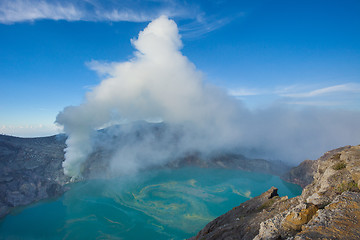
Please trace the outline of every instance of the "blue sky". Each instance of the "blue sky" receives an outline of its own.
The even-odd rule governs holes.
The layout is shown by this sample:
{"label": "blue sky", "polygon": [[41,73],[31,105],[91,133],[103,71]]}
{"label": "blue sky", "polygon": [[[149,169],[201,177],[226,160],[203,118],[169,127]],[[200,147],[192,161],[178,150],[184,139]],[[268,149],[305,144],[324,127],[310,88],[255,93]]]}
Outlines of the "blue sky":
{"label": "blue sky", "polygon": [[53,124],[59,111],[69,105],[80,105],[87,91],[99,83],[101,78],[88,66],[91,61],[119,62],[132,59],[134,50],[130,41],[154,19],[164,14],[177,22],[183,42],[183,54],[189,58],[204,75],[204,81],[214,84],[223,88],[251,109],[263,108],[273,104],[282,104],[296,108],[311,106],[318,108],[345,109],[360,112],[360,2],[356,0],[332,1],[228,1],[224,0],[204,1],[187,1],[165,0],[139,1],[91,0],[63,1],[1,0],[0,8],[0,133],[22,136],[39,136],[57,133],[58,129]]}

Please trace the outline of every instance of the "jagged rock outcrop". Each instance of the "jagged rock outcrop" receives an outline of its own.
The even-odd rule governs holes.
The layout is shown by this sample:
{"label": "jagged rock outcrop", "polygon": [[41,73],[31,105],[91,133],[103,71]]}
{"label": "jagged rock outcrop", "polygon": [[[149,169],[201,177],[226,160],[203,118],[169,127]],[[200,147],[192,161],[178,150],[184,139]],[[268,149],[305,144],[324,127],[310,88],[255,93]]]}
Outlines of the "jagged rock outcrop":
{"label": "jagged rock outcrop", "polygon": [[[359,188],[360,172],[360,146],[348,146],[330,151],[314,162],[306,162],[291,171],[287,176],[294,181],[305,185],[310,177],[314,180],[305,187],[301,195],[291,199],[275,197],[270,198],[271,204],[263,203],[262,211],[255,207],[259,202],[258,198],[263,199],[273,188],[261,195],[242,204],[211,222],[192,239],[254,239],[258,240],[279,239],[360,239],[360,192]],[[303,170],[307,168],[310,173]]]}
{"label": "jagged rock outcrop", "polygon": [[336,196],[332,202],[323,209],[318,211],[316,215],[307,224],[303,226],[302,231],[296,235],[295,239],[299,240],[302,239],[355,239],[360,239],[360,193],[346,191],[340,195]]}
{"label": "jagged rock outcrop", "polygon": [[277,212],[266,210],[272,208],[285,210],[288,204],[283,204],[287,199],[287,197],[279,197],[277,193],[277,188],[273,187],[271,189],[249,201],[245,202],[209,223],[201,230],[197,236],[191,238],[191,240],[200,239],[207,239],[211,240],[220,239],[226,239],[230,240],[241,239],[252,239],[258,232],[258,223],[274,216]]}
{"label": "jagged rock outcrop", "polygon": [[22,138],[0,135],[0,218],[6,215],[14,207],[27,205],[40,200],[60,196],[64,191],[64,185],[69,179],[63,174],[62,165],[64,158],[65,136],[61,135],[37,138]]}
{"label": "jagged rock outcrop", "polygon": [[281,176],[282,179],[289,182],[300,185],[303,188],[313,182],[313,177],[315,173],[316,169],[316,161],[310,160],[305,160],[298,166],[293,168],[288,172]]}
{"label": "jagged rock outcrop", "polygon": [[346,147],[341,147],[327,152],[316,161],[312,160],[306,160],[299,164],[299,166],[293,168],[289,171],[281,176],[282,179],[288,182],[289,182],[300,185],[302,188],[306,188],[305,187],[313,182],[314,178],[313,178],[317,170],[318,164],[320,162],[325,161],[332,157],[333,155],[342,151],[350,148],[352,146],[344,146]]}

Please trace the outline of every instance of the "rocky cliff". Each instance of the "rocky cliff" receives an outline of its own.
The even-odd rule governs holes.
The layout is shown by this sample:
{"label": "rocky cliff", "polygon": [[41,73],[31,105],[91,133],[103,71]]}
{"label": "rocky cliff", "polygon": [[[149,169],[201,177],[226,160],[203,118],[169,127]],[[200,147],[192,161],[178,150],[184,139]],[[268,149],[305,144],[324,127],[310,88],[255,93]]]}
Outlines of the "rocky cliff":
{"label": "rocky cliff", "polygon": [[299,196],[291,199],[277,196],[277,188],[272,188],[263,194],[248,201],[233,209],[209,223],[193,239],[254,239],[258,240],[265,239],[360,239],[360,195],[359,191],[360,181],[360,145],[352,147],[349,146],[329,151],[316,161],[306,161],[290,171],[284,178],[304,186],[303,193]]}
{"label": "rocky cliff", "polygon": [[0,218],[4,216],[13,208],[19,206],[27,205],[39,200],[56,197],[60,195],[64,192],[64,185],[69,179],[63,174],[62,163],[64,160],[65,136],[61,135],[37,138],[22,138],[0,135]]}

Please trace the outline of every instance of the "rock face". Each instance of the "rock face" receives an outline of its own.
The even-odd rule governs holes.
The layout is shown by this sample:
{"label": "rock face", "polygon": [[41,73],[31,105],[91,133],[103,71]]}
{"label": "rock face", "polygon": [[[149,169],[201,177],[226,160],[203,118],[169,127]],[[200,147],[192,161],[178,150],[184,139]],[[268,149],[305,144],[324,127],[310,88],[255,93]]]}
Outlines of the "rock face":
{"label": "rock face", "polygon": [[[279,239],[360,239],[360,192],[359,188],[360,172],[360,145],[352,147],[348,146],[327,152],[322,157],[315,161],[306,161],[290,171],[284,178],[305,186],[301,195],[291,199],[284,197],[280,198],[276,196],[269,197],[269,193],[274,192],[274,187],[263,194],[244,203],[206,225],[193,239],[254,239],[258,240]],[[314,179],[309,185],[309,179]]]}
{"label": "rock face", "polygon": [[230,240],[235,239],[252,239],[258,232],[258,223],[274,216],[276,212],[267,210],[276,207],[284,210],[288,206],[284,203],[287,199],[286,197],[280,198],[277,193],[277,189],[273,187],[261,195],[260,195],[234,208],[225,214],[217,218],[205,226],[196,237],[191,238],[192,240],[199,239],[209,239],[213,240],[218,239],[226,239]]}
{"label": "rock face", "polygon": [[4,216],[13,208],[19,206],[27,205],[40,200],[60,196],[64,191],[64,185],[69,179],[63,175],[62,164],[64,159],[65,137],[61,135],[48,137],[36,138],[20,138],[0,135],[0,218]]}
{"label": "rock face", "polygon": [[284,180],[299,185],[303,188],[313,182],[313,177],[315,173],[316,169],[316,161],[310,160],[305,160],[298,166],[293,168],[288,172],[282,176],[280,177]]}
{"label": "rock face", "polygon": [[289,171],[280,177],[284,180],[292,183],[297,184],[304,188],[308,185],[313,182],[314,178],[318,165],[319,162],[325,161],[332,157],[334,154],[339,153],[344,150],[348,149],[352,146],[347,146],[339,148],[327,152],[322,156],[317,160],[319,161],[307,160],[303,161],[299,166],[293,168]]}
{"label": "rock face", "polygon": [[346,191],[340,195],[334,198],[332,202],[323,209],[318,212],[316,216],[311,219],[303,228],[301,232],[297,234],[295,239],[359,239],[360,235],[360,194],[358,193]]}

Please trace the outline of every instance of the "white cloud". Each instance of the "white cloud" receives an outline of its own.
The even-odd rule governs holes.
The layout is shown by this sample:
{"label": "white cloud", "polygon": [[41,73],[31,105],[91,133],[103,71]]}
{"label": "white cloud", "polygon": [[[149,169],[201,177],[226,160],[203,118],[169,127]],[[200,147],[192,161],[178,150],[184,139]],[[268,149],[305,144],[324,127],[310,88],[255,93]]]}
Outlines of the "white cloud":
{"label": "white cloud", "polygon": [[184,16],[189,13],[183,6],[175,4],[173,1],[158,1],[159,4],[148,9],[141,8],[141,3],[134,1],[130,1],[129,3],[134,2],[134,5],[127,5],[125,1],[115,2],[108,2],[111,6],[107,6],[101,1],[71,1],[31,0],[5,0],[0,2],[0,22],[6,24],[10,24],[18,22],[33,21],[44,19],[74,21],[109,21],[116,22],[120,21],[139,22],[143,22],[150,21],[165,13],[170,17],[178,16],[179,15]]}
{"label": "white cloud", "polygon": [[236,89],[232,89],[228,90],[228,94],[231,96],[238,97],[249,96],[260,95],[264,94],[264,91],[262,91],[255,89],[237,88]]}
{"label": "white cloud", "polygon": [[341,107],[347,109],[360,109],[359,101],[360,99],[360,83],[349,82],[351,83],[346,83],[314,89],[314,85],[294,85],[283,87],[275,87],[271,90],[267,89],[245,88],[236,88],[228,90],[228,94],[242,100],[244,100],[246,104],[249,96],[252,100],[247,103],[255,105],[252,107],[261,107],[267,104],[275,102],[286,104],[310,106],[329,107]]}
{"label": "white cloud", "polygon": [[48,136],[57,134],[61,131],[60,127],[54,124],[28,124],[24,125],[1,125],[0,128],[0,134],[2,134],[20,137],[37,137]]}
{"label": "white cloud", "polygon": [[306,98],[315,97],[328,94],[343,93],[360,93],[360,84],[352,83],[348,83],[346,84],[336,85],[318,89],[306,92],[296,93],[283,93],[279,95],[285,97],[298,98]]}
{"label": "white cloud", "polygon": [[195,19],[198,21],[193,21],[190,23],[180,26],[179,30],[182,32],[182,36],[186,37],[187,38],[195,38],[197,37],[213,31],[222,27],[227,24],[233,20],[233,17],[227,16],[221,18],[211,17],[206,18],[204,17],[199,18]]}
{"label": "white cloud", "polygon": [[0,22],[2,23],[9,24],[17,22],[30,21],[41,19],[63,20],[72,21],[80,20],[84,17],[83,13],[72,4],[68,3],[63,4],[63,3],[56,2],[52,3],[44,1],[22,0],[17,0],[9,1],[5,0],[0,2]]}
{"label": "white cloud", "polygon": [[[79,106],[73,107],[66,107],[57,117],[57,122],[64,126],[64,130],[69,136],[67,143],[66,158],[64,165],[65,173],[74,176],[79,176],[81,165],[88,155],[92,151],[91,140],[92,131],[114,122],[146,120],[151,119],[161,119],[170,124],[180,125],[187,130],[182,133],[181,147],[177,150],[183,152],[194,150],[215,149],[225,143],[231,146],[238,137],[238,131],[232,127],[232,122],[238,120],[238,114],[242,109],[237,101],[235,101],[217,87],[208,85],[202,82],[202,75],[195,67],[180,51],[182,44],[176,23],[163,16],[149,24],[132,43],[136,50],[134,58],[128,62],[103,64],[95,61],[88,64],[91,68],[100,72],[105,78],[100,84],[87,94],[85,102]],[[132,151],[117,153],[137,161],[130,153],[135,154],[140,151]],[[146,145],[151,151],[150,143],[143,145],[141,151],[145,151]],[[128,163],[125,158],[121,165],[124,169]],[[162,159],[169,156],[164,153]]]}
{"label": "white cloud", "polygon": [[96,19],[100,20],[104,20],[116,22],[120,21],[139,22],[144,22],[149,21],[153,18],[152,17],[148,15],[142,13],[138,14],[130,10],[126,11],[115,9],[111,10],[113,11],[102,12],[100,11],[96,11]]}
{"label": "white cloud", "polygon": [[183,37],[188,38],[195,38],[207,33],[215,30],[229,23],[235,18],[244,16],[244,13],[238,13],[234,15],[227,14],[224,16],[207,15],[202,9],[198,2],[194,2],[174,0],[157,0],[159,1],[147,0],[141,1],[135,0],[123,1],[101,0],[79,0],[75,1],[67,0],[0,0],[0,23],[7,24],[14,24],[20,22],[32,22],[45,19],[52,20],[79,21],[108,22],[119,22],[123,21],[130,22],[149,22],[163,15],[172,18],[176,18],[182,20],[186,20],[180,29]]}
{"label": "white cloud", "polygon": [[[150,21],[162,15],[166,15],[169,17],[179,17],[195,19],[197,14],[196,10],[189,8],[177,1],[159,1],[155,2],[149,1],[101,1],[95,0],[91,1],[87,0],[80,1],[34,0],[4,0],[0,2],[0,23],[11,24],[18,22],[33,21],[44,19],[74,21],[107,21],[116,22],[120,21],[139,22],[143,22]],[[146,4],[151,2],[154,4]]]}
{"label": "white cloud", "polygon": [[342,102],[332,101],[284,101],[285,104],[303,105],[310,106],[341,106],[347,103]]}

